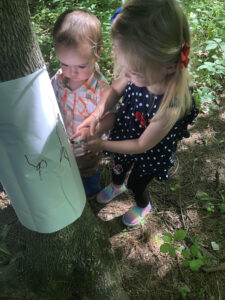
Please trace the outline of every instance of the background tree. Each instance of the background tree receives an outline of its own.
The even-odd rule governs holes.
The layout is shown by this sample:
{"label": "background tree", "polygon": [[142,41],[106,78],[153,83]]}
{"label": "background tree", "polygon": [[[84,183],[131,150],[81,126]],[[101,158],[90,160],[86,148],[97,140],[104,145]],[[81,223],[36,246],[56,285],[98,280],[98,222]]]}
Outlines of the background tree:
{"label": "background tree", "polygon": [[[22,258],[15,264],[4,270],[0,280],[1,292],[1,296],[20,296],[24,299],[31,297],[39,299],[89,299],[128,299],[122,288],[120,276],[106,233],[93,214],[87,203],[82,215],[77,221],[61,230],[50,234],[43,234],[31,231],[21,226],[21,230],[25,243],[25,247]],[[0,33],[0,45],[1,49],[0,64],[0,82],[3,82],[29,75],[43,67],[44,63],[42,56],[31,26],[28,4],[27,0],[1,0],[0,5],[0,18],[1,22]],[[16,289],[12,291],[14,285]]]}

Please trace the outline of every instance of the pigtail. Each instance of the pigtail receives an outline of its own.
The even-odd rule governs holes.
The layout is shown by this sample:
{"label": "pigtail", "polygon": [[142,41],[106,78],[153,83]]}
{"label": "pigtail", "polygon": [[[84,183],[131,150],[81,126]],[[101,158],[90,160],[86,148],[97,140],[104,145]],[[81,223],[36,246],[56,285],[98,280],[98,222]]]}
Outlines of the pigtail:
{"label": "pigtail", "polygon": [[[168,75],[169,82],[167,88],[165,92],[159,109],[156,115],[152,120],[156,119],[162,116],[168,110],[170,114],[170,118],[166,127],[172,127],[173,124],[180,119],[183,118],[186,113],[191,110],[191,105],[192,103],[190,90],[189,85],[189,74],[188,70],[189,56],[189,50],[186,54],[187,48],[189,48],[190,42],[190,36],[189,25],[186,17],[183,12],[178,5],[175,5],[177,15],[180,32],[178,34],[177,44],[181,45],[179,51],[172,55],[174,56],[173,61],[176,62],[176,70],[174,74]],[[166,1],[170,7],[171,5],[171,11],[174,11],[174,5],[172,0]],[[186,55],[185,60],[181,62],[181,57],[185,56]]]}
{"label": "pigtail", "polygon": [[178,64],[175,74],[172,75],[169,82],[165,93],[164,94],[161,104],[157,113],[152,120],[153,121],[163,116],[167,112],[169,112],[170,116],[169,120],[165,128],[171,128],[175,122],[182,118],[191,108],[191,96],[189,88],[189,77],[187,68],[181,70]]}

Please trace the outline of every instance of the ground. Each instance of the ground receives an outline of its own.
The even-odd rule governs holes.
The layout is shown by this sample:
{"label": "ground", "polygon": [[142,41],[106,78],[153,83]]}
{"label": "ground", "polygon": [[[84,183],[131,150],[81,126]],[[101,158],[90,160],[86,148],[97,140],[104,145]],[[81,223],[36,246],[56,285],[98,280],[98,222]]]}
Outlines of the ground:
{"label": "ground", "polygon": [[[121,221],[121,216],[134,204],[128,193],[123,194],[104,207],[97,204],[93,198],[89,200],[91,206],[96,215],[108,229],[110,233],[110,240],[119,264],[123,280],[124,287],[132,300],[147,299],[202,299],[219,300],[225,299],[225,198],[225,104],[222,100],[219,107],[213,112],[207,111],[200,113],[196,121],[190,128],[191,137],[182,141],[179,145],[175,159],[176,163],[170,172],[170,179],[166,182],[161,183],[155,180],[150,184],[149,189],[152,196],[152,210],[142,224],[132,229],[125,228]],[[0,269],[19,253],[22,244],[17,240],[18,228],[18,220],[6,194],[1,188],[0,195]],[[176,244],[189,250],[195,237],[200,241],[198,248],[202,254],[209,258],[211,265],[204,265],[199,270],[194,272],[187,266],[182,265],[183,257],[178,251],[175,257],[160,252],[161,240],[163,233],[168,232],[173,235],[179,229],[184,229],[188,231],[186,240]],[[103,160],[102,186],[108,184],[110,180],[110,164],[109,160]],[[12,255],[6,254],[8,249]]]}

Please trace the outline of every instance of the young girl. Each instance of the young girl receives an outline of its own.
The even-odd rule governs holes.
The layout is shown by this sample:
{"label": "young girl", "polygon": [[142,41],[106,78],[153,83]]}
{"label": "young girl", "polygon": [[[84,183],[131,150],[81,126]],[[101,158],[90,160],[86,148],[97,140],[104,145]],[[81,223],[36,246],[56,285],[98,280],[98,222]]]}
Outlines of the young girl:
{"label": "young girl", "polygon": [[154,177],[161,181],[168,179],[168,170],[174,163],[174,156],[177,146],[177,142],[185,137],[190,137],[187,127],[194,119],[198,113],[188,85],[188,70],[190,37],[188,23],[183,11],[174,0],[128,0],[112,24],[111,35],[114,43],[116,56],[123,70],[123,76],[114,82],[101,99],[95,111],[81,126],[89,126],[92,134],[98,121],[108,109],[123,95],[123,100],[117,113],[116,119],[108,141],[98,140],[88,142],[87,149],[96,152],[104,149],[107,155],[113,152],[114,162],[112,172],[112,183],[101,191],[97,197],[97,202],[104,204],[109,203],[112,199],[126,190],[124,183],[127,172],[131,170],[127,183],[127,187],[133,195],[136,203],[123,217],[123,223],[128,226],[138,225],[151,209],[150,198],[147,186]]}

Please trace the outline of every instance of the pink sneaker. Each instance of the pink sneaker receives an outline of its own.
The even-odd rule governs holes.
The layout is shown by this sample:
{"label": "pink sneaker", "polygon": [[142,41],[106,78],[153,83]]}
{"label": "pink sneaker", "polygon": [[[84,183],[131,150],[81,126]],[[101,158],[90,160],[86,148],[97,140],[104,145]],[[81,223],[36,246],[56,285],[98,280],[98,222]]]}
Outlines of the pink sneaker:
{"label": "pink sneaker", "polygon": [[139,224],[150,211],[151,207],[151,206],[150,202],[145,208],[141,208],[137,206],[132,207],[129,211],[125,213],[122,219],[122,221],[126,226],[131,227]]}
{"label": "pink sneaker", "polygon": [[112,184],[114,183],[111,183],[106,187],[97,195],[96,200],[98,203],[102,204],[106,204],[108,203],[117,196],[126,191],[126,186],[124,184],[119,188],[114,188],[116,187]]}

